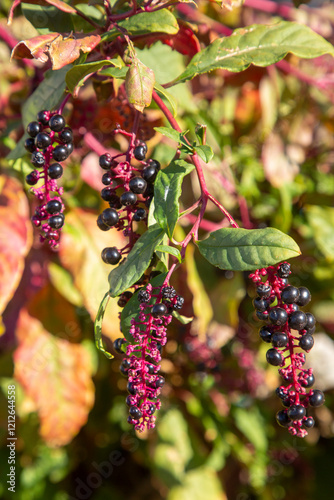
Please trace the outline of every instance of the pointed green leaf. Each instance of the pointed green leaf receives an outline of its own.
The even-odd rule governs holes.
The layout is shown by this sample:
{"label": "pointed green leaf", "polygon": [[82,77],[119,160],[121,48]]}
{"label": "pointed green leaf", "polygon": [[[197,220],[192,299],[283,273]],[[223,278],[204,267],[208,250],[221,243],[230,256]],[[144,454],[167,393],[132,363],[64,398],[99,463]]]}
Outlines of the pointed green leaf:
{"label": "pointed green leaf", "polygon": [[[124,30],[125,29],[129,35],[133,36],[140,35],[145,35],[149,33],[166,33],[172,35],[177,34],[179,27],[175,17],[168,9],[162,9],[155,12],[143,12],[119,22],[118,21],[118,26]],[[102,42],[110,41],[118,37],[121,32],[115,28],[103,34],[101,37]]]}
{"label": "pointed green leaf", "polygon": [[179,261],[181,264],[181,260],[182,261],[180,252],[177,248],[169,246],[170,245],[159,245],[156,249],[156,251],[159,251],[164,253],[168,253],[176,257]]}
{"label": "pointed green leaf", "polygon": [[124,66],[119,68],[117,67],[110,66],[107,68],[103,68],[105,69],[100,70],[98,74],[103,76],[107,76],[112,78],[125,79],[128,71],[128,67]]}
{"label": "pointed green leaf", "polygon": [[110,298],[109,292],[107,292],[101,302],[98,310],[94,325],[95,342],[96,346],[108,359],[112,359],[114,357],[112,354],[105,350],[102,339],[102,326],[104,314]]}
{"label": "pointed green leaf", "polygon": [[212,149],[211,146],[205,145],[199,145],[201,146],[196,146],[194,147],[194,151],[196,151],[199,157],[206,163],[207,163],[213,158],[214,154]]}
{"label": "pointed green leaf", "polygon": [[155,127],[154,130],[179,143],[180,141],[180,133],[173,129],[168,127]]}
{"label": "pointed green leaf", "polygon": [[117,65],[120,69],[121,66],[118,60],[103,60],[99,61],[76,65],[67,72],[66,77],[66,83],[69,90],[72,94],[76,93],[77,88],[83,85],[85,77],[94,73],[99,70],[105,66],[111,66],[113,67]]}
{"label": "pointed green leaf", "polygon": [[166,232],[171,240],[179,215],[179,200],[181,193],[181,189],[183,178],[191,172],[194,168],[194,166],[182,160],[176,160],[163,170],[159,172],[155,182],[154,192],[155,208],[154,217],[162,229]]}
{"label": "pointed green leaf", "polygon": [[193,78],[197,75],[217,69],[224,69],[234,72],[239,72],[244,70],[252,64],[263,67],[276,63],[290,53],[302,58],[315,58],[327,53],[334,56],[334,48],[330,43],[306,26],[292,22],[281,21],[273,25],[254,25],[244,28],[240,28],[234,31],[231,36],[217,39],[204,49],[193,57],[186,69],[172,84],[184,82]]}
{"label": "pointed green leaf", "polygon": [[155,225],[148,228],[148,229],[137,241],[125,260],[109,274],[110,296],[112,297],[116,297],[135,283],[143,274],[149,266],[155,249],[160,243],[163,237],[164,233],[162,229],[157,225]]}
{"label": "pointed green leaf", "polygon": [[145,107],[150,106],[155,80],[154,72],[143,64],[138,58],[133,58],[133,62],[127,72],[125,80],[125,88],[128,100],[135,108],[142,113]]}
{"label": "pointed green leaf", "polygon": [[202,255],[212,264],[224,270],[243,271],[247,271],[269,266],[290,258],[296,257],[301,253],[299,247],[293,239],[275,228],[270,228],[249,230],[238,228],[224,228],[211,233],[207,239],[198,242],[198,247]]}
{"label": "pointed green leaf", "polygon": [[172,315],[182,324],[184,325],[188,324],[193,321],[194,317],[187,317],[182,315],[176,311],[173,311]]}

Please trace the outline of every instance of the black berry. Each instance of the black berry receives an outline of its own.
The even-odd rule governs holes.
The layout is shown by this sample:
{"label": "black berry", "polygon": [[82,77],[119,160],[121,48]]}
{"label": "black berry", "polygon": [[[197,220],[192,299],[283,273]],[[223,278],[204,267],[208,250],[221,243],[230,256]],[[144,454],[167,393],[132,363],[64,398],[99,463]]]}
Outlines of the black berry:
{"label": "black berry", "polygon": [[317,407],[321,406],[324,402],[325,401],[324,394],[322,391],[318,390],[314,390],[312,394],[309,397],[309,404],[313,407]]}
{"label": "black berry", "polygon": [[101,192],[101,196],[103,200],[110,202],[116,198],[114,197],[118,195],[115,194],[115,191],[110,187],[105,187],[107,188],[103,188]]}
{"label": "black berry", "polygon": [[288,278],[290,274],[291,273],[290,268],[291,267],[289,263],[284,263],[280,265],[278,269],[277,274],[280,278]]}
{"label": "black berry", "polygon": [[167,287],[163,287],[161,291],[161,296],[165,299],[172,299],[176,296],[176,292],[174,288],[170,286],[165,286]]}
{"label": "black berry", "polygon": [[51,139],[49,134],[45,132],[39,132],[35,138],[35,146],[40,149],[44,149],[51,145]]}
{"label": "black berry", "polygon": [[42,152],[35,151],[34,153],[33,151],[31,158],[31,162],[35,167],[40,168],[44,166],[45,164],[45,158]]}
{"label": "black berry", "polygon": [[34,138],[30,137],[26,139],[25,142],[24,146],[27,151],[32,153],[33,152],[36,150],[35,142]]}
{"label": "black berry", "polygon": [[26,177],[26,181],[28,185],[34,185],[38,182],[39,178],[39,172],[35,170],[35,171],[30,172]]}
{"label": "black berry", "polygon": [[49,218],[48,221],[49,226],[53,229],[60,229],[64,224],[64,218],[63,214],[58,214],[60,215],[55,215]]}
{"label": "black berry", "polygon": [[299,347],[304,350],[307,351],[309,351],[314,345],[314,340],[313,336],[309,334],[306,334],[302,336],[299,342]]}
{"label": "black berry", "polygon": [[125,307],[125,306],[132,296],[133,295],[132,292],[128,291],[127,291],[123,293],[122,293],[119,298],[117,303],[119,307]]}
{"label": "black berry", "polygon": [[271,293],[271,286],[268,284],[260,284],[257,288],[257,294],[262,298],[269,298],[269,297]]}
{"label": "black berry", "polygon": [[287,410],[280,410],[276,415],[276,419],[279,425],[283,427],[286,427],[290,425],[291,424],[291,420],[288,415],[287,412]]}
{"label": "black berry", "polygon": [[301,382],[301,385],[306,388],[309,388],[313,386],[315,382],[315,378],[313,374],[311,374],[306,378],[305,382]]}
{"label": "black berry", "polygon": [[307,320],[306,314],[302,311],[295,311],[289,315],[289,326],[293,329],[297,330],[301,330],[306,326]]}
{"label": "black berry", "polygon": [[72,142],[68,143],[65,143],[64,146],[67,152],[67,157],[70,156],[70,155],[73,151],[74,150],[74,146]]}
{"label": "black berry", "polygon": [[162,303],[157,303],[159,304],[154,304],[151,311],[152,316],[157,318],[160,317],[161,317],[167,314],[167,307],[166,305]]}
{"label": "black berry", "polygon": [[305,328],[308,332],[309,334],[313,329],[313,331],[315,330],[316,320],[312,313],[306,312],[307,322]]}
{"label": "black berry", "polygon": [[313,417],[309,417],[304,420],[303,421],[303,425],[307,428],[311,428],[313,427],[315,422],[314,421]]}
{"label": "black berry", "polygon": [[144,168],[142,172],[142,177],[145,181],[149,183],[153,183],[155,180],[158,173],[158,170],[153,166],[148,166]]}
{"label": "black berry", "polygon": [[59,114],[55,114],[57,115],[52,116],[49,121],[49,126],[52,131],[59,132],[65,127],[65,120],[63,116]]}
{"label": "black berry", "polygon": [[140,207],[140,208],[137,209],[133,216],[133,220],[137,222],[138,222],[145,219],[146,217],[146,211],[145,209]]}
{"label": "black berry", "polygon": [[264,342],[269,343],[271,342],[272,332],[265,326],[260,329],[259,334],[260,337]]}
{"label": "black berry", "polygon": [[148,303],[151,297],[149,292],[143,289],[138,292],[137,298],[140,303]]}
{"label": "black berry", "polygon": [[136,195],[133,193],[129,191],[125,192],[120,196],[120,203],[125,206],[128,206],[133,205],[136,203],[137,199]]}
{"label": "black berry", "polygon": [[285,288],[284,288],[281,294],[281,298],[284,303],[289,304],[295,303],[299,297],[299,289],[293,286],[289,286]]}
{"label": "black berry", "polygon": [[147,369],[149,374],[154,374],[155,370],[155,366],[153,364],[149,363],[145,365],[147,366],[146,367]]}
{"label": "black berry", "polygon": [[63,143],[64,142],[66,144],[71,143],[73,140],[73,133],[71,128],[70,127],[66,127],[59,133],[59,137]]}
{"label": "black berry", "polygon": [[131,406],[129,410],[130,415],[134,420],[138,420],[142,417],[142,413],[139,409],[139,408],[135,406]]}
{"label": "black berry", "polygon": [[63,173],[63,167],[58,163],[53,163],[55,164],[51,164],[48,169],[48,176],[52,179],[57,179],[61,177]]}
{"label": "black berry", "polygon": [[256,311],[256,315],[260,321],[261,320],[264,321],[268,320],[269,316],[269,315],[268,311],[263,312],[259,311]]}
{"label": "black berry", "polygon": [[267,310],[269,306],[269,301],[265,299],[260,297],[256,297],[253,301],[254,308],[259,311],[263,312]]}
{"label": "black berry", "polygon": [[102,218],[102,214],[100,214],[97,219],[97,226],[98,226],[100,230],[104,231],[108,231],[110,228],[111,227],[107,225],[103,222]]}
{"label": "black berry", "polygon": [[52,155],[53,159],[56,161],[63,161],[68,157],[68,153],[66,147],[62,145],[57,145],[54,149]]}
{"label": "black berry", "polygon": [[160,170],[161,166],[159,162],[158,161],[154,159],[152,159],[148,160],[148,162],[149,166],[153,166],[156,170]]}
{"label": "black berry", "polygon": [[49,125],[48,124],[49,118],[49,111],[45,110],[42,110],[37,113],[37,120],[45,126]]}
{"label": "black berry", "polygon": [[112,177],[110,173],[109,172],[105,172],[107,173],[103,174],[102,178],[102,182],[103,184],[108,186],[109,185],[112,183]]}
{"label": "black berry", "polygon": [[287,334],[286,334],[282,332],[275,332],[272,334],[271,341],[273,346],[276,347],[286,347],[288,343],[288,339],[289,341]]}
{"label": "black berry", "polygon": [[282,354],[278,351],[276,349],[272,348],[273,349],[269,349],[266,354],[266,358],[268,363],[274,366],[279,366],[282,364],[283,360],[284,359]]}
{"label": "black berry", "polygon": [[111,227],[115,225],[119,222],[119,218],[118,214],[116,210],[112,208],[107,208],[102,212],[101,217],[102,220],[107,226]]}
{"label": "black berry", "polygon": [[99,163],[100,167],[106,170],[109,170],[112,164],[112,158],[110,154],[108,153],[104,153],[106,154],[101,155],[99,159]]}
{"label": "black berry", "polygon": [[119,251],[118,251],[116,247],[108,247],[104,249],[103,248],[101,255],[102,260],[106,263],[108,264],[115,265],[121,260],[121,255]]}
{"label": "black berry", "polygon": [[57,200],[51,200],[47,203],[46,207],[46,211],[51,215],[59,213],[62,207],[62,204]]}
{"label": "black berry", "polygon": [[143,194],[145,191],[147,186],[147,182],[141,177],[135,177],[131,179],[129,183],[129,187],[132,192],[136,194]]}
{"label": "black berry", "polygon": [[118,353],[120,354],[124,354],[123,350],[121,349],[122,345],[126,344],[127,343],[125,339],[123,338],[117,338],[113,343],[114,350]]}
{"label": "black berry", "polygon": [[160,376],[157,376],[157,377],[154,383],[155,388],[159,388],[163,387],[164,383],[165,385],[165,381],[164,377]]}
{"label": "black berry", "polygon": [[305,287],[299,287],[299,297],[297,301],[296,300],[297,305],[301,306],[305,306],[306,305],[310,302],[311,298],[311,295],[309,290]]}
{"label": "black berry", "polygon": [[134,385],[133,382],[128,382],[127,387],[128,392],[132,395],[135,395],[137,392],[137,390]]}
{"label": "black berry", "polygon": [[41,130],[41,126],[39,122],[35,121],[28,123],[27,129],[26,129],[28,134],[32,137],[36,137],[37,135]]}
{"label": "black berry", "polygon": [[288,315],[284,308],[275,307],[270,310],[269,314],[269,318],[270,320],[274,325],[281,326],[285,324],[288,318]]}
{"label": "black berry", "polygon": [[144,160],[146,155],[147,149],[146,145],[140,145],[136,147],[135,146],[134,152],[134,156],[136,159],[141,161]]}
{"label": "black berry", "polygon": [[306,410],[304,406],[300,405],[292,405],[287,411],[288,417],[293,421],[297,421],[302,419],[306,414]]}

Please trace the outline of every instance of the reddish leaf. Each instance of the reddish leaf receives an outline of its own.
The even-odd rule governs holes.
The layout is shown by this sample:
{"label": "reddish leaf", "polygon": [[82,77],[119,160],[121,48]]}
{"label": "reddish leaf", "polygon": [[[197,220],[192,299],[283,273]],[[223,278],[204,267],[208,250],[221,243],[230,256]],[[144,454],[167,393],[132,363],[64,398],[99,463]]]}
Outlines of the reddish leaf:
{"label": "reddish leaf", "polygon": [[57,37],[62,36],[58,33],[51,33],[46,35],[42,35],[23,41],[19,42],[13,49],[11,57],[17,59],[32,59],[34,58],[44,63],[49,59],[46,53],[49,47],[49,44],[54,41]]}
{"label": "reddish leaf", "polygon": [[64,12],[72,14],[76,14],[76,9],[72,7],[64,2],[60,0],[14,0],[14,1],[10,9],[8,17],[8,24],[11,24],[16,7],[22,3],[23,2],[25,3],[38,5],[45,6],[53,6]]}
{"label": "reddish leaf", "polygon": [[29,218],[29,209],[26,197],[21,185],[17,180],[3,175],[0,178],[0,273],[1,277],[0,286],[0,314],[4,310],[7,304],[13,295],[20,281],[24,267],[24,259],[30,249],[32,241],[32,230]]}
{"label": "reddish leaf", "polygon": [[18,346],[14,353],[14,361],[15,365],[14,376],[22,386],[26,395],[34,404],[34,408],[38,413],[40,421],[40,434],[49,446],[63,446],[70,442],[87,420],[88,414],[94,403],[94,387],[91,377],[93,368],[89,354],[84,347],[53,336],[45,330],[39,321],[29,316],[27,312],[23,310],[20,315],[17,332]]}
{"label": "reddish leaf", "polygon": [[201,50],[199,41],[194,33],[187,23],[183,22],[182,20],[178,20],[179,30],[177,34],[173,35],[163,34],[159,34],[152,36],[145,36],[145,44],[143,45],[149,46],[153,44],[158,40],[165,44],[169,46],[183,55],[189,56],[190,59]]}

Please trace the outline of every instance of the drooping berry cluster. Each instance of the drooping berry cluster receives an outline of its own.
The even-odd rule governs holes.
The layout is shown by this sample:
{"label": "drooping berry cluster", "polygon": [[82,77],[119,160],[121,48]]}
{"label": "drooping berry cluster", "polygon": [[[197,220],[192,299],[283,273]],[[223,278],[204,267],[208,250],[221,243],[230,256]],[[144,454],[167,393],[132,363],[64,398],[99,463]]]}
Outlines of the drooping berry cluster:
{"label": "drooping berry cluster", "polygon": [[31,190],[36,196],[40,203],[36,209],[32,219],[35,226],[40,228],[40,238],[41,242],[47,240],[52,248],[57,247],[60,236],[60,231],[64,223],[63,205],[61,199],[63,192],[63,188],[57,186],[56,180],[62,176],[63,172],[63,168],[60,162],[66,160],[73,150],[73,134],[71,128],[64,126],[66,125],[64,117],[60,113],[43,110],[37,114],[37,121],[30,122],[27,127],[27,132],[30,137],[25,140],[25,149],[32,153],[31,158],[31,162],[35,169],[26,176],[27,185],[34,186],[42,179],[43,183],[40,187]]}
{"label": "drooping berry cluster", "polygon": [[[102,189],[101,194],[102,199],[108,202],[110,208],[105,209],[98,217],[97,224],[101,230],[107,231],[112,227],[122,231],[124,236],[128,238],[128,242],[121,250],[111,246],[103,249],[101,256],[103,261],[108,264],[114,265],[118,264],[122,257],[130,251],[139,236],[134,229],[133,222],[147,221],[147,210],[153,197],[154,190],[153,185],[160,168],[160,163],[153,159],[145,160],[147,152],[146,143],[137,141],[137,145],[129,148],[126,154],[118,154],[112,157],[109,153],[102,154],[99,159],[100,167],[106,171],[102,177],[102,182],[106,187]],[[142,168],[135,167],[130,163],[133,157],[141,163]]]}
{"label": "drooping berry cluster", "polygon": [[298,348],[307,352],[314,346],[313,334],[315,330],[316,320],[311,313],[303,311],[299,308],[305,306],[311,301],[311,294],[306,287],[296,287],[289,285],[288,280],[290,273],[290,264],[284,263],[277,266],[273,266],[255,271],[250,277],[257,286],[257,296],[253,301],[257,317],[261,320],[266,321],[267,325],[262,327],[259,332],[261,338],[264,342],[271,343],[272,347],[266,352],[266,358],[269,364],[280,367],[279,372],[288,385],[279,387],[276,392],[285,409],[278,412],[276,416],[278,422],[281,426],[286,427],[292,435],[303,437],[307,435],[307,429],[313,427],[314,419],[306,414],[306,408],[321,406],[324,402],[324,394],[319,390],[308,389],[314,385],[314,378],[312,369],[304,369],[305,357],[304,352],[295,352]]}
{"label": "drooping berry cluster", "polygon": [[161,405],[159,398],[160,393],[165,381],[164,377],[159,376],[162,347],[167,343],[167,325],[172,321],[172,312],[181,308],[184,301],[183,297],[177,295],[174,288],[168,286],[162,287],[153,287],[150,283],[144,288],[140,289],[137,296],[139,302],[140,313],[137,319],[132,318],[130,332],[133,338],[134,343],[128,343],[122,338],[116,339],[113,346],[117,352],[123,354],[122,345],[127,343],[126,354],[120,368],[122,374],[128,377],[128,390],[129,394],[125,401],[129,408],[128,422],[134,425],[136,430],[142,431],[146,428],[153,428],[155,424],[155,411],[159,409]]}

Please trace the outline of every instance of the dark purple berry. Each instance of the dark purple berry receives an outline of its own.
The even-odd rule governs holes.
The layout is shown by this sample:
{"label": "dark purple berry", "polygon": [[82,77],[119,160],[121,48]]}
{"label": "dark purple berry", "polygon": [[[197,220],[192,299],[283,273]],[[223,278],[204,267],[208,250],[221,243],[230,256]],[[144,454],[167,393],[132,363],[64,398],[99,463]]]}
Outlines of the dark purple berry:
{"label": "dark purple berry", "polygon": [[53,159],[58,162],[59,161],[65,161],[68,156],[67,150],[65,146],[61,145],[57,145],[54,149],[52,155]]}
{"label": "dark purple berry", "polygon": [[313,417],[309,417],[304,420],[303,419],[303,423],[304,427],[308,428],[312,428],[313,427],[315,423]]}
{"label": "dark purple berry", "polygon": [[148,303],[151,297],[149,292],[143,289],[141,289],[138,293],[137,298],[140,304],[141,303]]}
{"label": "dark purple berry", "polygon": [[158,170],[153,166],[148,166],[143,169],[142,174],[143,179],[148,183],[153,183],[155,180],[158,173]]}
{"label": "dark purple berry", "polygon": [[306,410],[304,406],[300,405],[292,405],[287,411],[288,417],[293,421],[297,421],[303,419],[303,416],[304,418],[306,414]]}
{"label": "dark purple berry", "polygon": [[299,347],[304,350],[307,351],[311,350],[314,345],[314,340],[313,336],[309,334],[304,334],[299,341]]}
{"label": "dark purple berry", "polygon": [[55,114],[57,115],[52,116],[49,121],[49,126],[52,131],[56,132],[60,132],[65,126],[65,120],[63,116],[59,114]]}
{"label": "dark purple berry", "polygon": [[148,363],[147,365],[146,363],[147,370],[148,368],[148,373],[150,374],[154,374],[155,372],[155,365],[154,365],[150,363]]}
{"label": "dark purple berry", "polygon": [[272,333],[267,327],[263,326],[259,331],[259,335],[262,340],[267,343],[270,343],[271,341]]}
{"label": "dark purple berry", "polygon": [[290,274],[291,273],[290,268],[291,267],[289,263],[284,263],[280,265],[278,269],[277,274],[280,278],[288,278]]}
{"label": "dark purple berry", "polygon": [[50,112],[46,110],[42,110],[37,113],[37,119],[42,125],[47,126],[48,124]]}
{"label": "dark purple berry", "polygon": [[133,295],[132,292],[128,291],[127,291],[123,293],[122,293],[119,298],[117,303],[119,307],[125,307],[125,306],[132,296]]}
{"label": "dark purple berry", "polygon": [[167,314],[167,307],[165,304],[161,303],[156,303],[158,304],[154,304],[151,311],[152,316],[158,318],[163,316]]}
{"label": "dark purple berry", "polygon": [[261,284],[257,287],[257,294],[262,298],[269,298],[271,293],[271,286],[268,284],[263,284],[265,283]]}
{"label": "dark purple berry", "polygon": [[129,395],[128,395],[126,399],[126,405],[129,407],[134,405],[134,400],[133,396]]}
{"label": "dark purple berry", "polygon": [[128,382],[127,387],[128,392],[132,395],[135,395],[137,392],[137,390],[133,383],[134,382]]}
{"label": "dark purple berry", "polygon": [[101,217],[102,220],[106,225],[110,227],[114,226],[119,222],[119,218],[118,214],[116,210],[112,208],[107,208],[102,212]]}
{"label": "dark purple berry", "polygon": [[37,184],[37,183],[39,179],[39,172],[35,170],[31,172],[26,176],[26,181],[28,185],[33,185]]}
{"label": "dark purple berry", "polygon": [[116,247],[108,247],[104,249],[103,248],[101,255],[102,260],[107,264],[116,265],[121,259],[121,255],[119,251],[118,251]]}
{"label": "dark purple berry", "polygon": [[253,301],[254,308],[259,311],[263,312],[267,310],[269,306],[269,301],[265,299],[260,297],[256,297]]}
{"label": "dark purple berry", "polygon": [[34,153],[33,151],[31,158],[31,162],[35,167],[40,168],[44,166],[45,164],[45,158],[42,152],[35,151]]}
{"label": "dark purple berry", "polygon": [[181,296],[177,296],[175,303],[173,304],[173,308],[174,310],[178,310],[182,309],[182,308],[184,304],[184,298]]}
{"label": "dark purple berry", "polygon": [[284,308],[275,307],[270,310],[269,314],[269,318],[272,324],[279,326],[281,326],[285,324],[288,318],[288,315]]}
{"label": "dark purple berry", "polygon": [[146,211],[145,209],[140,207],[140,208],[137,209],[133,216],[133,220],[137,222],[144,220],[146,217]]}
{"label": "dark purple berry", "polygon": [[148,406],[147,410],[146,410],[148,415],[153,415],[156,409],[156,406],[152,403],[151,402]]}
{"label": "dark purple berry", "polygon": [[112,158],[110,154],[109,153],[105,153],[99,157],[99,163],[100,167],[106,170],[109,170],[112,164]]}
{"label": "dark purple berry", "polygon": [[142,413],[139,409],[139,408],[135,406],[131,406],[129,410],[130,415],[134,420],[138,420],[142,417]]}
{"label": "dark purple berry", "polygon": [[313,386],[315,382],[315,378],[313,374],[310,374],[306,379],[304,383],[302,380],[301,384],[303,387],[308,388],[312,387]]}
{"label": "dark purple berry", "polygon": [[67,156],[68,158],[73,151],[74,149],[74,146],[72,142],[64,144],[64,146],[67,152]]}
{"label": "dark purple berry", "polygon": [[256,310],[256,315],[258,319],[264,321],[268,320],[269,316],[269,315],[268,311],[263,312],[257,311]]}
{"label": "dark purple berry", "polygon": [[98,226],[100,230],[104,231],[108,231],[110,228],[111,227],[107,225],[103,222],[102,218],[102,214],[100,214],[97,219],[97,226]]}
{"label": "dark purple berry", "polygon": [[108,202],[110,202],[115,199],[115,196],[118,196],[115,193],[114,189],[110,187],[107,187],[102,189],[101,194],[102,199]]}
{"label": "dark purple berry", "polygon": [[46,206],[46,211],[51,215],[59,213],[61,210],[62,206],[61,202],[55,199],[49,201]]}
{"label": "dark purple berry", "polygon": [[112,183],[112,177],[110,173],[109,172],[105,172],[107,173],[103,174],[102,178],[102,182],[103,184],[108,186],[109,185]]}
{"label": "dark purple berry", "polygon": [[25,140],[24,146],[27,151],[33,153],[36,149],[34,138],[30,137]]}
{"label": "dark purple berry", "polygon": [[55,164],[51,164],[48,169],[48,176],[52,179],[57,179],[61,177],[63,173],[63,167],[58,163],[53,163]]}
{"label": "dark purple berry", "polygon": [[140,161],[144,160],[146,155],[147,149],[146,145],[140,145],[136,147],[135,146],[134,152],[134,156],[136,159]]}
{"label": "dark purple berry", "polygon": [[73,140],[73,133],[71,128],[69,127],[65,127],[58,135],[62,142],[66,144],[71,143]]}
{"label": "dark purple berry", "polygon": [[130,191],[125,191],[120,197],[120,203],[124,206],[130,206],[135,204],[137,200],[137,198],[135,194]]}
{"label": "dark purple berry", "polygon": [[154,384],[155,388],[159,388],[163,387],[164,383],[165,385],[165,381],[164,377],[160,376],[156,376],[158,377],[156,378]]}
{"label": "dark purple berry", "polygon": [[313,407],[317,407],[321,406],[324,402],[325,401],[324,394],[322,391],[318,390],[314,390],[312,394],[309,397],[309,404]]}
{"label": "dark purple berry", "polygon": [[129,183],[129,187],[132,192],[136,194],[143,194],[145,191],[147,186],[147,182],[141,177],[135,177],[131,179]]}
{"label": "dark purple berry", "polygon": [[39,132],[35,138],[35,146],[40,149],[44,149],[51,145],[51,139],[49,134],[45,132]]}
{"label": "dark purple berry", "polygon": [[280,366],[282,363],[284,358],[280,351],[275,350],[277,349],[271,348],[273,349],[269,349],[266,354],[266,358],[268,363],[274,366]]}
{"label": "dark purple berry", "polygon": [[282,347],[286,347],[288,343],[289,340],[287,334],[286,334],[282,332],[275,332],[272,334],[271,341],[273,346],[281,348]]}
{"label": "dark purple berry", "polygon": [[306,312],[307,322],[305,328],[308,332],[309,333],[311,333],[312,329],[313,331],[315,330],[316,320],[312,313]]}
{"label": "dark purple berry", "polygon": [[154,159],[152,159],[148,160],[148,162],[149,166],[153,166],[156,170],[160,170],[161,166],[159,162],[158,161]]}
{"label": "dark purple berry", "polygon": [[305,306],[306,305],[310,302],[311,298],[311,295],[309,290],[305,287],[299,287],[299,297],[297,301],[296,300],[297,305],[301,306]]}
{"label": "dark purple berry", "polygon": [[306,314],[302,311],[295,311],[289,315],[289,325],[292,329],[299,330],[297,331],[304,329],[305,325],[306,327],[307,319]]}
{"label": "dark purple berry", "polygon": [[287,304],[291,304],[296,302],[298,300],[299,296],[299,289],[293,286],[288,286],[282,290],[281,297],[282,301]]}
{"label": "dark purple berry", "polygon": [[116,352],[120,354],[124,354],[123,350],[121,349],[123,345],[127,343],[128,342],[124,339],[126,338],[117,338],[113,343],[113,347]]}
{"label": "dark purple berry", "polygon": [[58,214],[60,215],[55,215],[49,218],[48,221],[49,226],[53,229],[60,229],[64,224],[64,215],[62,214]]}
{"label": "dark purple berry", "polygon": [[276,419],[279,425],[283,427],[287,427],[292,423],[291,420],[288,415],[287,410],[280,410],[276,415]]}
{"label": "dark purple berry", "polygon": [[41,131],[41,127],[40,123],[36,121],[33,121],[29,123],[26,130],[27,130],[28,135],[30,135],[30,137],[36,137],[39,132]]}

